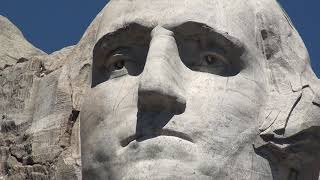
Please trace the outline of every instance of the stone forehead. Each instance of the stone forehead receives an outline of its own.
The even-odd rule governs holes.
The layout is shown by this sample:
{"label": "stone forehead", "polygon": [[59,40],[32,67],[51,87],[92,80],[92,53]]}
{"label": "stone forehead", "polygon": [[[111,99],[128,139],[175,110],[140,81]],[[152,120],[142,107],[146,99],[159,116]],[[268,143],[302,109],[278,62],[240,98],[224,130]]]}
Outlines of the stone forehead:
{"label": "stone forehead", "polygon": [[220,31],[229,33],[230,34],[246,41],[250,41],[254,38],[255,30],[255,14],[258,2],[250,0],[242,1],[244,0],[234,0],[230,1],[224,0],[175,0],[176,1],[168,0],[149,0],[145,1],[137,0],[112,0],[104,10],[104,14],[100,24],[97,39],[98,40],[104,35],[124,26],[132,22],[136,22],[150,27],[154,27],[158,25],[171,25],[180,24],[187,21],[192,21],[204,23]]}

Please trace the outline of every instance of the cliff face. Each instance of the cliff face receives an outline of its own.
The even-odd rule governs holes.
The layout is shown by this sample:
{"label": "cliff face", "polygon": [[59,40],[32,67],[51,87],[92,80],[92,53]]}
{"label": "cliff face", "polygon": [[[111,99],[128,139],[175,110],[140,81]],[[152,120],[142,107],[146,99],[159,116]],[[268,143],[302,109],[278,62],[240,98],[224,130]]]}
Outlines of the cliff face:
{"label": "cliff face", "polygon": [[89,84],[89,71],[91,67],[91,60],[94,43],[100,15],[98,15],[77,45],[65,48],[49,55],[34,47],[25,39],[22,34],[9,20],[4,17],[0,16],[0,120],[1,129],[0,136],[0,179],[24,180],[27,179],[81,179],[80,145],[79,122],[79,114],[82,97]]}

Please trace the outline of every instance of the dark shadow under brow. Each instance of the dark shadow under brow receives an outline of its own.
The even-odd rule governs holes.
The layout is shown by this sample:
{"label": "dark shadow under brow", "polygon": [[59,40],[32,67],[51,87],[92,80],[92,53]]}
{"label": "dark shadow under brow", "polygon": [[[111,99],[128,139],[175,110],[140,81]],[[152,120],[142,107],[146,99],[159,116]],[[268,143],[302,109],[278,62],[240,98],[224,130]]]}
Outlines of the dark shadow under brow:
{"label": "dark shadow under brow", "polygon": [[219,31],[205,24],[197,22],[191,21],[189,21],[172,28],[172,30],[175,34],[176,36],[191,37],[206,35],[212,39],[219,47],[221,47],[227,51],[233,50],[231,51],[236,52],[237,52],[240,57],[243,52],[244,52],[244,45],[240,40],[235,37],[231,36],[226,32]]}
{"label": "dark shadow under brow", "polygon": [[[144,44],[149,42],[151,37],[150,33],[152,29],[148,27],[141,25],[137,23],[130,23],[112,32],[106,34],[100,39],[99,39],[94,48],[93,52],[93,56],[105,55],[116,49],[120,46],[123,46],[127,44],[133,43],[140,44]],[[95,58],[92,60],[95,61]]]}
{"label": "dark shadow under brow", "polygon": [[[231,36],[226,32],[222,32],[215,29],[205,24],[196,22],[189,21],[179,25],[172,28],[177,44],[179,50],[180,56],[185,65],[191,69],[191,70],[205,72],[213,74],[227,77],[228,76],[234,76],[238,74],[245,66],[245,62],[241,57],[245,50],[245,46],[241,41],[236,38]],[[214,52],[219,54],[227,60],[228,64],[223,66],[226,69],[222,72],[218,71],[214,71],[213,69],[208,69],[204,70],[203,67],[200,71],[199,67],[196,68],[195,64],[201,64],[202,60],[201,54],[205,52]],[[192,44],[195,46],[184,45],[188,42],[190,42],[189,45]]]}

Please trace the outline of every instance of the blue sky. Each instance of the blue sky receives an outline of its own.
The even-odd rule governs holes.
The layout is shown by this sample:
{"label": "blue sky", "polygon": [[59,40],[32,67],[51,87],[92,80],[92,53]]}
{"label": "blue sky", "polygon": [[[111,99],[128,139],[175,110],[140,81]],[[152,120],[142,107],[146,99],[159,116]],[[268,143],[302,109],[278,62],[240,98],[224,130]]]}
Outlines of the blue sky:
{"label": "blue sky", "polygon": [[[0,14],[7,17],[23,32],[25,36],[32,44],[48,53],[58,50],[69,45],[72,45],[77,43],[88,26],[97,14],[109,0],[96,0],[92,1],[88,0],[0,0]],[[280,2],[291,18],[293,22],[303,39],[309,51],[314,71],[320,78],[320,20],[319,22],[320,13],[319,9],[320,5],[320,0],[310,0],[306,1],[298,0],[278,0]]]}

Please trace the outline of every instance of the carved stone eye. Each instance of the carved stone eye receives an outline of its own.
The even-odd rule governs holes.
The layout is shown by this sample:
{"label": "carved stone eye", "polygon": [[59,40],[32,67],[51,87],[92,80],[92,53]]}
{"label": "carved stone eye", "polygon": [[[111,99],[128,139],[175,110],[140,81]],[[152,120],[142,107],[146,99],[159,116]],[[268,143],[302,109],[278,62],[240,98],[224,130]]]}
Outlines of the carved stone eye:
{"label": "carved stone eye", "polygon": [[204,57],[207,64],[209,65],[213,64],[217,61],[216,57],[215,57],[211,55],[207,55]]}
{"label": "carved stone eye", "polygon": [[192,66],[192,69],[197,71],[204,72],[212,73],[213,74],[223,76],[231,76],[232,72],[232,66],[229,60],[222,54],[220,54],[216,52],[206,52],[201,55],[201,59],[199,62],[199,64]]}
{"label": "carved stone eye", "polygon": [[120,60],[116,62],[115,62],[114,66],[115,70],[120,70],[124,68],[125,62],[124,60]]}
{"label": "carved stone eye", "polygon": [[228,66],[229,64],[228,60],[227,60],[221,55],[215,53],[209,54],[207,54],[202,57],[204,62],[202,63],[203,65],[214,66]]}

